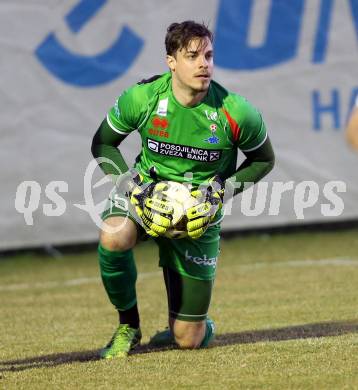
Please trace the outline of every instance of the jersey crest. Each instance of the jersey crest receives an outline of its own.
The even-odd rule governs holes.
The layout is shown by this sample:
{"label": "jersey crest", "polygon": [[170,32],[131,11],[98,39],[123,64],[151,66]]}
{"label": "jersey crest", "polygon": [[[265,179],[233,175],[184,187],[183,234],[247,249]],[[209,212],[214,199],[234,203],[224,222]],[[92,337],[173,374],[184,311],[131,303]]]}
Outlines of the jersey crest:
{"label": "jersey crest", "polygon": [[216,124],[212,124],[210,125],[210,129],[212,136],[206,139],[205,140],[205,141],[211,144],[217,144],[221,141],[220,140],[215,134],[217,130],[217,126]]}

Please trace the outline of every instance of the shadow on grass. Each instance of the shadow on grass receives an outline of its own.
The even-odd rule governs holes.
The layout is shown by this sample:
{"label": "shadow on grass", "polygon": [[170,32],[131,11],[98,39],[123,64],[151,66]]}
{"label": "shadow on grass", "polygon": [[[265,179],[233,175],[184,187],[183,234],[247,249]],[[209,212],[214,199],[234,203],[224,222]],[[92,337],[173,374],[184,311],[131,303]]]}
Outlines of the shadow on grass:
{"label": "shadow on grass", "polygon": [[337,336],[354,333],[358,333],[358,320],[350,320],[346,321],[327,322],[308,324],[273,329],[249,331],[236,333],[229,333],[216,336],[213,346],[223,346],[237,344],[243,344],[274,341],[281,341],[297,339],[315,338]]}
{"label": "shadow on grass", "polygon": [[[298,339],[315,338],[344,335],[345,334],[358,333],[358,320],[328,322],[300,325],[274,329],[248,331],[244,332],[222,334],[217,335],[213,345],[215,347],[239,344],[247,344],[261,342],[271,342]],[[16,360],[0,361],[0,372],[13,372],[26,370],[36,368],[52,367],[60,365],[81,362],[86,362],[99,360],[98,350],[76,352],[59,353]],[[159,348],[144,344],[135,349],[132,354],[137,354],[150,353],[175,349],[175,347],[169,347]]]}
{"label": "shadow on grass", "polygon": [[87,362],[92,361],[99,360],[98,350],[93,350],[91,351],[70,352],[64,353],[58,353],[27,358],[16,360],[0,361],[0,372],[13,372],[26,370],[36,368],[52,367],[65,364],[69,364],[79,362]]}

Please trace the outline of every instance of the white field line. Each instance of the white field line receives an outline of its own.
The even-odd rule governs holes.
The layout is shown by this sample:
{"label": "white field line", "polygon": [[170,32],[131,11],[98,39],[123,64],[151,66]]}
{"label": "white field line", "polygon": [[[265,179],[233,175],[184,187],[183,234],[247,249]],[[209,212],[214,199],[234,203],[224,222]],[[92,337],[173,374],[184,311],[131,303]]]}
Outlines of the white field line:
{"label": "white field line", "polygon": [[243,269],[271,268],[290,267],[303,267],[318,266],[316,267],[325,266],[358,266],[358,260],[354,259],[346,258],[330,258],[332,259],[303,260],[299,260],[276,262],[261,262],[249,264],[241,264],[239,267]]}
{"label": "white field line", "polygon": [[[358,266],[358,260],[346,258],[332,258],[330,259],[306,260],[287,261],[279,262],[260,262],[249,264],[240,264],[236,266],[243,270],[252,270],[260,268],[293,267],[300,267],[343,266]],[[71,279],[62,281],[53,281],[34,283],[0,285],[0,291],[13,291],[33,289],[46,289],[59,287],[74,286],[89,284],[95,284],[100,283],[100,277],[94,277],[88,278],[84,277],[84,278]],[[162,271],[152,272],[141,273],[137,276],[139,280],[155,277],[162,275]],[[224,266],[220,268],[228,268]]]}
{"label": "white field line", "polygon": [[[18,284],[0,285],[0,291],[14,291],[32,289],[44,289],[60,287],[71,286],[75,286],[87,284],[96,284],[101,282],[101,278],[97,277],[87,278],[83,278],[73,279],[61,281],[54,281],[34,283],[30,284],[31,283]],[[156,276],[162,275],[162,272],[158,271],[152,272],[142,273],[138,275],[138,280],[140,280]]]}

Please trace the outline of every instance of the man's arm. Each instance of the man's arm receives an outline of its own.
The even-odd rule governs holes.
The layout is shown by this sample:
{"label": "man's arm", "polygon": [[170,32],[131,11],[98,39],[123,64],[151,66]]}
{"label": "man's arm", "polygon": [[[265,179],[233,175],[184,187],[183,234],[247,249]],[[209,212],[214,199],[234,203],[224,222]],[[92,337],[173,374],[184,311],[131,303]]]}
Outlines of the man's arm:
{"label": "man's arm", "polygon": [[[117,187],[127,195],[137,214],[141,220],[142,226],[149,235],[156,237],[160,235],[164,235],[170,226],[171,216],[173,212],[173,207],[164,200],[153,201],[151,195],[155,186],[153,182],[148,185],[143,185],[143,177],[134,169],[129,169],[118,147],[127,135],[114,132],[105,119],[101,124],[93,138],[91,150],[93,155],[98,161],[101,168],[106,175],[110,175]],[[100,161],[105,158],[108,161]]]}
{"label": "man's arm", "polygon": [[[141,91],[140,86],[134,85],[126,90],[117,98],[115,103],[108,112],[106,117],[102,122],[97,131],[93,139],[92,146],[92,153],[99,163],[100,166],[106,175],[120,175],[128,171],[128,167],[121,153],[117,148],[128,134],[136,130],[143,119],[146,110],[142,108],[147,106],[143,101],[146,101],[146,95]],[[108,162],[102,162],[100,158],[108,159]]]}
{"label": "man's arm", "polygon": [[358,100],[357,98],[357,103],[355,107],[354,107],[348,122],[346,129],[346,136],[347,140],[352,147],[356,150],[358,151]]}
{"label": "man's arm", "polygon": [[118,147],[121,143],[126,137],[126,135],[115,132],[112,129],[108,124],[107,119],[104,119],[98,129],[93,138],[91,150],[94,158],[98,159],[103,158],[107,159],[112,162],[100,162],[99,164],[101,168],[106,175],[119,175],[124,173],[128,171],[128,167]]}
{"label": "man's arm", "polygon": [[[245,190],[250,186],[245,183],[256,183],[269,173],[273,168],[275,161],[275,157],[271,143],[268,136],[264,143],[258,148],[253,151],[248,152],[244,152],[246,158],[233,175],[225,181],[228,185],[233,187],[233,196]],[[229,192],[231,192],[228,187]]]}
{"label": "man's arm", "polygon": [[274,153],[268,136],[265,141],[261,146],[254,150],[249,152],[244,152],[246,159],[235,172],[235,174],[230,177],[223,183],[221,178],[217,176],[213,177],[209,182],[210,191],[208,191],[203,200],[203,194],[200,189],[192,191],[192,196],[196,197],[201,200],[199,204],[190,208],[186,211],[188,219],[187,228],[189,237],[196,239],[200,237],[206,230],[214,218],[217,212],[221,209],[223,200],[225,191],[226,196],[231,197],[245,190],[249,187],[248,183],[253,184],[257,182],[272,170],[275,160]]}

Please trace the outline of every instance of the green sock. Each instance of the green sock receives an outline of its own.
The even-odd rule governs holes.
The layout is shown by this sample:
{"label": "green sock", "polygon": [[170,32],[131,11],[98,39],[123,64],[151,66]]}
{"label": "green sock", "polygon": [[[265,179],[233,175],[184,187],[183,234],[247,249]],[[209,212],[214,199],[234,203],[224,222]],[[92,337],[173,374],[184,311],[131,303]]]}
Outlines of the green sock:
{"label": "green sock", "polygon": [[99,244],[98,249],[100,270],[103,283],[108,296],[113,305],[119,310],[127,310],[135,305],[137,301],[135,285],[137,277],[137,273],[132,250],[122,251],[111,251],[104,248]]}
{"label": "green sock", "polygon": [[215,323],[209,318],[207,318],[206,323],[206,330],[204,338],[200,346],[201,347],[207,347],[214,338],[215,336]]}

